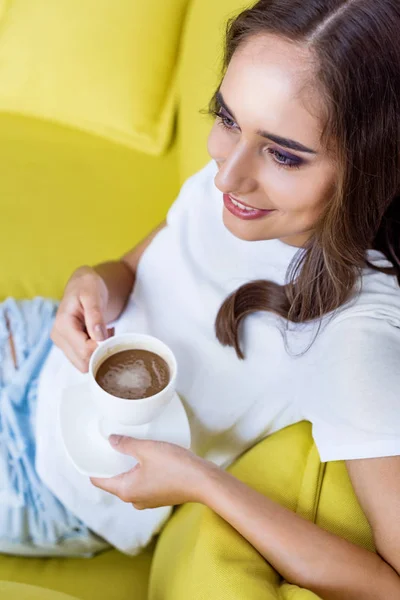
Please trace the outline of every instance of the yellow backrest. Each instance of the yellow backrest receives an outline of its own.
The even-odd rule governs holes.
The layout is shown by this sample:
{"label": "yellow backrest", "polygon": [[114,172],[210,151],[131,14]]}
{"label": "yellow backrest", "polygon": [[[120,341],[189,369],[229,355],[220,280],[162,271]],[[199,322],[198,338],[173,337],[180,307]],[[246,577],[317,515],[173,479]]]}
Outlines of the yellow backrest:
{"label": "yellow backrest", "polygon": [[0,0],[0,199],[1,221],[0,250],[2,261],[0,272],[0,298],[10,295],[24,297],[39,295],[59,297],[67,278],[78,265],[118,257],[161,221],[179,188],[178,166],[176,146],[172,144],[177,101],[176,74],[179,43],[188,0],[163,0],[148,2],[131,0]]}

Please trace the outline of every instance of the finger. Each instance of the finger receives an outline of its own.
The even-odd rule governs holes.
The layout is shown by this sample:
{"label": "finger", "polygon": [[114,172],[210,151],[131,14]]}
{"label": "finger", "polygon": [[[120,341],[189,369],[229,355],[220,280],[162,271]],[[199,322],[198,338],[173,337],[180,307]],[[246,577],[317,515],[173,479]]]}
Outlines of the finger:
{"label": "finger", "polygon": [[78,318],[69,316],[68,318],[63,319],[63,323],[57,327],[52,331],[51,338],[55,344],[59,347],[75,366],[86,373],[91,356],[97,347],[97,343],[89,338],[86,332],[82,330],[83,325]]}
{"label": "finger", "polygon": [[69,346],[76,350],[77,354],[81,354],[79,350],[83,351],[86,346],[86,343],[89,338],[84,325],[83,319],[75,315],[68,313],[62,313],[56,320],[53,333],[57,335],[59,339],[65,339]]}
{"label": "finger", "polygon": [[80,299],[84,312],[85,325],[88,333],[91,339],[97,341],[103,341],[107,339],[108,335],[102,309],[101,309],[99,301],[96,297],[86,295],[81,297]]}
{"label": "finger", "polygon": [[69,356],[72,362],[76,365],[80,364],[83,368],[77,367],[84,372],[88,372],[89,367],[90,359],[93,353],[97,347],[97,343],[92,340],[88,339],[85,343],[85,345],[77,351],[77,350],[72,348]]}
{"label": "finger", "polygon": [[139,464],[129,471],[127,472],[111,478],[92,478],[90,479],[93,485],[101,489],[118,497],[125,502],[131,502],[135,500],[133,496],[133,489],[137,494],[137,484],[135,484],[135,478],[134,474]]}
{"label": "finger", "polygon": [[59,333],[55,328],[51,334],[51,338],[54,343],[64,354],[77,369],[83,373],[87,372],[91,355],[97,347],[97,343],[91,340],[84,333],[78,347],[72,347],[67,338]]}
{"label": "finger", "polygon": [[95,486],[103,490],[119,497],[124,487],[123,480],[126,475],[125,473],[111,478],[90,478],[91,483]]}
{"label": "finger", "polygon": [[88,370],[88,362],[80,358],[69,345],[64,338],[59,339],[57,334],[52,335],[52,339],[55,344],[64,354],[67,358],[77,369],[83,373],[86,373]]}
{"label": "finger", "polygon": [[134,457],[139,460],[141,454],[141,450],[146,443],[146,440],[143,440],[121,435],[112,435],[108,438],[110,443],[114,449],[123,454],[129,455]]}
{"label": "finger", "polygon": [[72,352],[68,354],[64,352],[64,353],[73,366],[77,369],[82,373],[84,374],[88,372],[89,367],[88,363],[84,362],[84,361],[77,358],[76,357]]}

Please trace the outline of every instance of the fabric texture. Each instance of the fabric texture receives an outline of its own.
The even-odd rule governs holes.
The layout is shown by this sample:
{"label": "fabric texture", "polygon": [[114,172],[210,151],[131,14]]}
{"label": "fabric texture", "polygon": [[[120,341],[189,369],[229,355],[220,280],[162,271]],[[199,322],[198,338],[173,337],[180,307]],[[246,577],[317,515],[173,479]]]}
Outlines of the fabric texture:
{"label": "fabric texture", "polygon": [[[245,361],[239,360],[232,348],[222,346],[215,337],[214,320],[219,308],[226,297],[243,283],[263,278],[284,284],[288,267],[300,251],[275,239],[250,243],[237,239],[225,228],[222,218],[222,193],[214,186],[215,164],[211,163],[187,182],[169,213],[167,227],[160,231],[143,255],[138,267],[135,288],[121,317],[113,324],[116,334],[131,331],[154,335],[171,347],[178,361],[177,390],[185,405],[190,423],[193,451],[224,468],[257,442],[283,428],[303,420],[311,421],[322,461],[363,458],[400,454],[400,420],[396,393],[400,386],[400,371],[394,366],[400,363],[400,290],[394,277],[366,269],[352,298],[333,315],[329,315],[320,323],[288,324],[272,313],[260,312],[247,317],[241,330]],[[93,488],[70,464],[56,428],[58,403],[64,388],[85,379],[55,347],[50,353],[39,381],[37,469],[46,484],[66,506],[93,530],[122,551],[135,554],[158,532],[170,514],[170,508],[137,511]],[[369,260],[376,262],[383,261],[378,253],[370,253]],[[378,355],[373,354],[376,347],[382,349]],[[51,437],[42,433],[53,431]]]}
{"label": "fabric texture", "polygon": [[[37,298],[31,301],[16,302],[11,298],[0,304],[0,552],[25,555],[89,555],[108,546],[103,541],[93,535],[83,523],[65,508],[46,487],[37,475],[35,468],[36,441],[35,432],[38,375],[51,346],[49,335],[57,305],[51,301]],[[15,358],[8,339],[11,331],[15,352]],[[17,370],[14,363],[16,357]]]}

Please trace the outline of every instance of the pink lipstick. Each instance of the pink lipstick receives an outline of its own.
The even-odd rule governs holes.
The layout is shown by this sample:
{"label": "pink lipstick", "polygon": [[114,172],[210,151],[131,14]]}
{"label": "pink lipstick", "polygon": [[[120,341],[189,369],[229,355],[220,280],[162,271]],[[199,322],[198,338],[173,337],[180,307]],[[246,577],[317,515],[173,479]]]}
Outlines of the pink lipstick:
{"label": "pink lipstick", "polygon": [[237,200],[231,196],[227,194],[223,194],[223,201],[225,206],[227,210],[237,217],[244,220],[253,220],[265,217],[274,212],[274,210],[268,210],[255,208],[248,205],[242,202]]}

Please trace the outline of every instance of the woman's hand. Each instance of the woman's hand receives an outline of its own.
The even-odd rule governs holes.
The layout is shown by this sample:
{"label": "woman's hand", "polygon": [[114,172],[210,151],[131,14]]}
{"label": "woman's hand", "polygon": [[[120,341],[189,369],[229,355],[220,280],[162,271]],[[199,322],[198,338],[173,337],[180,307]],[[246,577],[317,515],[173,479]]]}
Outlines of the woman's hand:
{"label": "woman's hand", "polygon": [[51,339],[64,353],[71,362],[82,372],[87,372],[90,358],[97,346],[97,341],[105,340],[109,335],[105,323],[105,313],[108,301],[108,289],[102,277],[92,267],[80,267],[72,276],[66,286],[63,298],[59,307],[51,334]]}
{"label": "woman's hand", "polygon": [[117,436],[110,436],[110,442],[115,449],[122,453],[135,457],[139,462],[132,470],[115,477],[106,479],[92,478],[91,480],[94,485],[117,496],[125,502],[132,503],[135,508],[142,509],[176,505],[188,502],[202,502],[206,489],[206,482],[209,475],[216,466],[198,457],[191,452],[176,445],[164,442],[134,439],[129,437]]}

